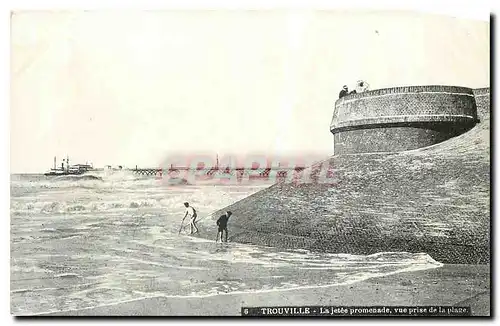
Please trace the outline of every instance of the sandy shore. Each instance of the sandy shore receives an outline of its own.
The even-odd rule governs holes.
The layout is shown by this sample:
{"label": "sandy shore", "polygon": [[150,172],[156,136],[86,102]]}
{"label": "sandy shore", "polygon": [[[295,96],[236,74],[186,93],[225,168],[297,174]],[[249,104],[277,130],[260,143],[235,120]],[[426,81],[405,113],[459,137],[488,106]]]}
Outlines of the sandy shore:
{"label": "sandy shore", "polygon": [[445,265],[439,268],[430,270],[406,273],[401,273],[372,279],[350,285],[334,286],[325,288],[303,289],[262,293],[232,294],[226,294],[209,297],[175,298],[156,298],[144,299],[89,309],[49,314],[53,316],[233,316],[239,316],[241,307],[263,306],[308,305],[328,306],[333,305],[356,306],[387,305],[447,305],[470,306],[474,316],[490,316],[490,265]]}

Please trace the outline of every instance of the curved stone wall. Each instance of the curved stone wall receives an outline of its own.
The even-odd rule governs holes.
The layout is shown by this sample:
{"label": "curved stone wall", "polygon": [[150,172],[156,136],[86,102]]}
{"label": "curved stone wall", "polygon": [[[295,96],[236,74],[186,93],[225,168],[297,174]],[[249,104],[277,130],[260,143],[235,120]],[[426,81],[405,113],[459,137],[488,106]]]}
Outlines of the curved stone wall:
{"label": "curved stone wall", "polygon": [[[490,102],[489,89],[476,89],[474,93],[480,121],[474,128],[463,135],[421,150],[392,153],[376,153],[368,155],[347,155],[333,156],[301,172],[307,175],[318,169],[332,172],[330,182],[316,182],[312,179],[304,182],[281,182],[241,200],[200,221],[200,236],[213,240],[217,230],[216,219],[227,210],[234,212],[229,222],[229,240],[236,242],[272,246],[285,249],[296,248],[336,253],[367,254],[391,251],[424,252],[442,263],[463,264],[490,264],[490,182]],[[400,142],[416,142],[419,138],[427,139],[434,133],[422,134],[418,137],[407,139],[408,135],[423,129],[414,124],[410,126],[398,126],[364,129],[373,132],[387,132],[386,136],[379,134],[371,136],[384,137],[395,146]],[[408,132],[406,136],[394,142],[390,130],[401,133]],[[345,100],[365,97],[370,93],[351,96]]]}
{"label": "curved stone wall", "polygon": [[424,252],[442,263],[465,264],[487,264],[490,260],[490,199],[489,124],[486,120],[461,137],[449,140],[432,147],[415,151],[389,154],[351,155],[333,156],[310,169],[330,167],[334,170],[331,183],[307,182],[302,183],[282,182],[254,194],[225,208],[200,222],[200,235],[212,239],[217,232],[215,220],[227,210],[234,212],[229,223],[229,239],[234,242],[264,245],[287,249],[305,249],[316,251],[367,255],[382,252]]}
{"label": "curved stone wall", "polygon": [[334,113],[329,130],[334,134],[334,148],[335,154],[348,154],[370,152],[394,152],[415,149],[435,144],[463,133],[473,127],[477,121],[477,112],[474,91],[470,88],[451,86],[408,86],[382,89],[346,96],[336,101]]}

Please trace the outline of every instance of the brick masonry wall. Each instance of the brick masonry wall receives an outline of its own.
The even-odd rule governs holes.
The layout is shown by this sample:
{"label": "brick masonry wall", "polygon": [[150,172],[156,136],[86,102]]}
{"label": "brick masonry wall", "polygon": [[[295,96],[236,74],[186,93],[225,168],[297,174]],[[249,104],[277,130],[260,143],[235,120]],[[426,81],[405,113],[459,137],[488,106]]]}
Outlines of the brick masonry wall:
{"label": "brick masonry wall", "polygon": [[[330,129],[334,135],[334,142],[335,154],[356,153],[362,152],[397,151],[408,150],[432,145],[457,135],[456,130],[466,131],[476,123],[477,117],[476,105],[473,90],[468,88],[448,86],[411,86],[377,90],[359,94],[355,94],[339,99],[336,103]],[[369,131],[363,130],[357,132],[352,130],[369,129],[378,127],[378,130]],[[358,144],[359,140],[366,142],[372,145]],[[392,130],[379,130],[383,127],[391,128],[396,127]],[[448,126],[442,127],[443,122],[447,122]],[[446,136],[446,130],[453,131]],[[441,126],[438,132],[436,125]],[[420,130],[428,127],[428,131]],[[406,131],[403,127],[410,127]]]}
{"label": "brick masonry wall", "polygon": [[231,241],[273,246],[281,248],[298,248],[339,253],[364,254],[386,251],[426,252],[435,259],[444,263],[456,263],[479,264],[490,262],[490,139],[489,98],[483,90],[481,95],[476,93],[481,120],[474,128],[459,136],[430,147],[408,152],[386,154],[382,153],[345,155],[332,157],[303,172],[307,174],[327,166],[333,171],[333,184],[306,183],[300,184],[281,183],[261,191],[215,213],[213,219],[208,218],[200,222],[201,235],[213,240],[216,231],[215,218],[230,208],[234,213],[229,223],[229,237]]}
{"label": "brick masonry wall", "polygon": [[459,135],[465,131],[460,125],[432,123],[422,124],[417,123],[407,126],[401,126],[372,128],[348,130],[334,134],[334,154],[338,155],[347,153],[351,154],[356,153],[383,152],[394,152],[417,149],[444,141],[452,137]]}
{"label": "brick masonry wall", "polygon": [[[343,102],[355,99],[371,98],[376,96],[392,94],[411,93],[438,92],[457,93],[474,94],[473,90],[469,88],[465,87],[456,86],[438,85],[427,85],[423,86],[404,86],[388,88],[374,90],[361,93],[353,94],[349,95],[337,100],[335,104],[336,105]],[[478,91],[489,89],[490,88],[479,88]]]}
{"label": "brick masonry wall", "polygon": [[479,119],[482,120],[486,119],[489,120],[490,118],[490,88],[481,88],[479,89],[475,89],[474,92],[475,98],[478,114]]}

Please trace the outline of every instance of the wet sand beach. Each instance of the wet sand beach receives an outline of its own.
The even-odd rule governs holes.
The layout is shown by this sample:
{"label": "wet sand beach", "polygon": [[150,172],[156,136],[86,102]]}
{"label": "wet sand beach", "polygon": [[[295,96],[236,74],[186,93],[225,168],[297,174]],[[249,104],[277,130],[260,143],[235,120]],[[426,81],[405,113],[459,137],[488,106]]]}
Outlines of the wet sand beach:
{"label": "wet sand beach", "polygon": [[210,239],[187,236],[186,227],[179,236],[180,223],[184,212],[182,203],[187,200],[197,208],[200,216],[199,226],[214,224],[209,213],[250,195],[269,185],[255,184],[233,186],[167,186],[160,180],[124,175],[103,175],[90,178],[64,178],[48,179],[42,176],[16,176],[11,185],[11,314],[18,316],[26,316],[81,311],[76,314],[143,315],[238,315],[242,301],[249,305],[274,304],[315,304],[317,295],[330,299],[335,304],[335,291],[348,291],[340,284],[351,284],[355,287],[364,286],[366,280],[399,273],[433,269],[443,265],[426,253],[392,252],[380,252],[370,255],[314,252],[300,249],[290,250],[232,242],[224,244],[214,242],[215,233],[204,234]]}
{"label": "wet sand beach", "polygon": [[335,306],[363,306],[386,305],[399,306],[403,305],[412,306],[440,305],[471,306],[472,316],[490,316],[490,265],[453,265],[449,264],[438,268],[413,272],[406,272],[380,277],[372,278],[364,281],[346,285],[307,289],[297,289],[286,291],[277,291],[261,293],[226,294],[203,297],[182,298],[168,297],[161,297],[145,299],[87,309],[49,314],[45,316],[173,316],[239,316],[241,307],[270,306],[298,306],[302,305]]}

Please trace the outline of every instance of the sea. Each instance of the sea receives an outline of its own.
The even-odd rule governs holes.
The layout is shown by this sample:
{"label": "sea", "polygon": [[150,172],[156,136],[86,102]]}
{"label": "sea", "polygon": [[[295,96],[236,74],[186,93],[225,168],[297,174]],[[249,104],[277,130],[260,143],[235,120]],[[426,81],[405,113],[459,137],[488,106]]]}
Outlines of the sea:
{"label": "sea", "polygon": [[11,174],[10,227],[11,242],[10,275],[11,314],[21,316],[72,311],[120,303],[143,298],[164,297],[190,298],[211,296],[214,300],[228,293],[251,293],[337,286],[365,281],[371,278],[400,273],[436,268],[443,265],[425,253],[383,252],[365,256],[342,253],[320,253],[303,250],[280,250],[270,247],[233,243],[215,243],[215,234],[201,235],[206,238],[190,237],[188,229],[180,226],[185,209],[183,203],[187,201],[197,210],[199,223],[214,223],[210,217],[216,211],[272,185],[272,181],[246,180],[231,184],[214,183],[209,181],[173,183],[161,177],[140,177],[126,171],[103,171],[79,176],[49,176],[30,174]]}

